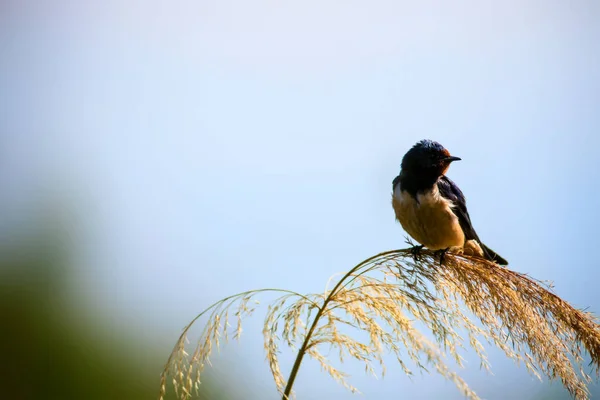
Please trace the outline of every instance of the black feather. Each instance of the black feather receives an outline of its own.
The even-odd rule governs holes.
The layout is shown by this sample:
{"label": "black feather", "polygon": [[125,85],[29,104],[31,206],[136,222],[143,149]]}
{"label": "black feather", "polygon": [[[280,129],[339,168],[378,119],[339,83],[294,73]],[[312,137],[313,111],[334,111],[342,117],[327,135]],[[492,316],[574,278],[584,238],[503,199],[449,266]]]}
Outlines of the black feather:
{"label": "black feather", "polygon": [[437,182],[438,190],[443,197],[450,200],[455,204],[452,208],[453,213],[457,216],[460,225],[464,233],[466,241],[471,240],[476,240],[481,246],[486,259],[493,261],[501,265],[508,265],[507,261],[482,243],[472,225],[469,214],[467,209],[465,196],[457,185],[451,180],[444,175],[442,175]]}

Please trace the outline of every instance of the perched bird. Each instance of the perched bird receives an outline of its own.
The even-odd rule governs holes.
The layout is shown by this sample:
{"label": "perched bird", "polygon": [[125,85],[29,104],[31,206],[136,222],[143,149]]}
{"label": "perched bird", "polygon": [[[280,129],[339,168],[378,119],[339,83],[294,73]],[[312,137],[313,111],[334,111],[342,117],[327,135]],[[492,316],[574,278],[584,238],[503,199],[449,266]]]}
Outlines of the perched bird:
{"label": "perched bird", "polygon": [[392,203],[397,219],[408,234],[423,246],[433,250],[442,250],[442,257],[446,250],[454,248],[467,254],[479,256],[502,265],[509,264],[506,260],[482,243],[473,227],[467,210],[465,197],[456,184],[445,176],[450,164],[461,159],[451,155],[441,144],[430,140],[422,140],[414,145],[403,157],[400,174],[393,180],[393,190]]}

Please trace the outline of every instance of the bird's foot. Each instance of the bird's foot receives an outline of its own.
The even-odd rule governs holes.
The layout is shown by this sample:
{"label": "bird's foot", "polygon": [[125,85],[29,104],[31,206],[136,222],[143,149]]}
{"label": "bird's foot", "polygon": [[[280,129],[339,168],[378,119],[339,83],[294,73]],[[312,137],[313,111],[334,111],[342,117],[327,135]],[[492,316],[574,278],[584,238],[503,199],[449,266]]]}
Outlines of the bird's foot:
{"label": "bird's foot", "polygon": [[434,252],[435,257],[436,256],[439,256],[440,260],[440,266],[443,264],[445,257],[446,254],[450,248],[446,248],[444,249],[438,250]]}
{"label": "bird's foot", "polygon": [[424,247],[423,245],[414,245],[410,250],[411,255],[412,255],[415,260],[416,261],[420,261],[421,257],[421,252]]}

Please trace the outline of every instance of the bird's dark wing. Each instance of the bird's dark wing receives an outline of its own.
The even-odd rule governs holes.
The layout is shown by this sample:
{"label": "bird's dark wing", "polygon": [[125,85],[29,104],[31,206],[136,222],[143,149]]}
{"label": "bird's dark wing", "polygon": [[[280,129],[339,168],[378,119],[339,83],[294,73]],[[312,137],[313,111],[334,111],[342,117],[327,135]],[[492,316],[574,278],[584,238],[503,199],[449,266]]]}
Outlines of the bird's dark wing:
{"label": "bird's dark wing", "polygon": [[393,184],[392,189],[392,191],[395,190],[396,185],[400,182],[400,175],[399,175],[395,177],[392,183]]}
{"label": "bird's dark wing", "polygon": [[457,217],[460,225],[465,235],[465,240],[470,240],[474,239],[480,242],[479,238],[472,225],[468,211],[467,212],[466,201],[464,195],[458,186],[452,181],[444,175],[439,179],[437,183],[440,194],[454,203],[452,210]]}
{"label": "bird's dark wing", "polygon": [[440,194],[454,203],[453,212],[457,217],[465,236],[465,241],[471,240],[475,240],[480,244],[486,258],[496,262],[501,265],[508,265],[507,261],[492,250],[482,243],[472,225],[467,209],[464,195],[458,186],[452,181],[444,175],[438,180],[437,184]]}

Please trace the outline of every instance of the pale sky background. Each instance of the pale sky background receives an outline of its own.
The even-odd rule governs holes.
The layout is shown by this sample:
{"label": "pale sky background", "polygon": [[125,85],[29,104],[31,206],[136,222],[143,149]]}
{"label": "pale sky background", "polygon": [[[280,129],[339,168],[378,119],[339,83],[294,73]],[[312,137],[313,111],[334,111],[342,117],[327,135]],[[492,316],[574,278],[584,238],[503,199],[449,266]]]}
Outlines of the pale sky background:
{"label": "pale sky background", "polygon": [[[483,240],[511,263],[511,268],[555,283],[557,293],[575,305],[600,313],[597,240],[599,219],[597,173],[600,124],[600,2],[594,1],[413,1],[110,1],[3,2],[0,8],[0,161],[1,206],[3,238],[14,233],[11,223],[26,218],[43,197],[58,196],[69,204],[75,273],[72,285],[103,318],[108,318],[107,335],[125,329],[164,347],[165,359],[182,327],[212,301],[242,290],[275,286],[302,292],[322,291],[329,277],[380,251],[404,247],[404,234],[390,207],[391,184],[406,150],[421,138],[436,139],[464,161],[453,164],[448,175],[464,190],[473,222]],[[216,378],[226,380],[226,373],[238,374],[236,385],[249,385],[264,399],[278,399],[262,349],[261,318],[247,320],[242,343],[229,346],[221,355],[228,363],[216,364]],[[475,361],[459,373],[486,399],[538,399],[547,387],[495,351],[490,352],[494,375],[483,374]],[[353,383],[363,391],[365,399],[462,398],[453,385],[436,376],[416,376],[411,383],[392,365],[384,381],[365,376],[360,365],[347,364]],[[317,363],[305,363],[296,382],[297,399],[356,398],[320,372]],[[283,368],[289,368],[293,353],[284,349]]]}

